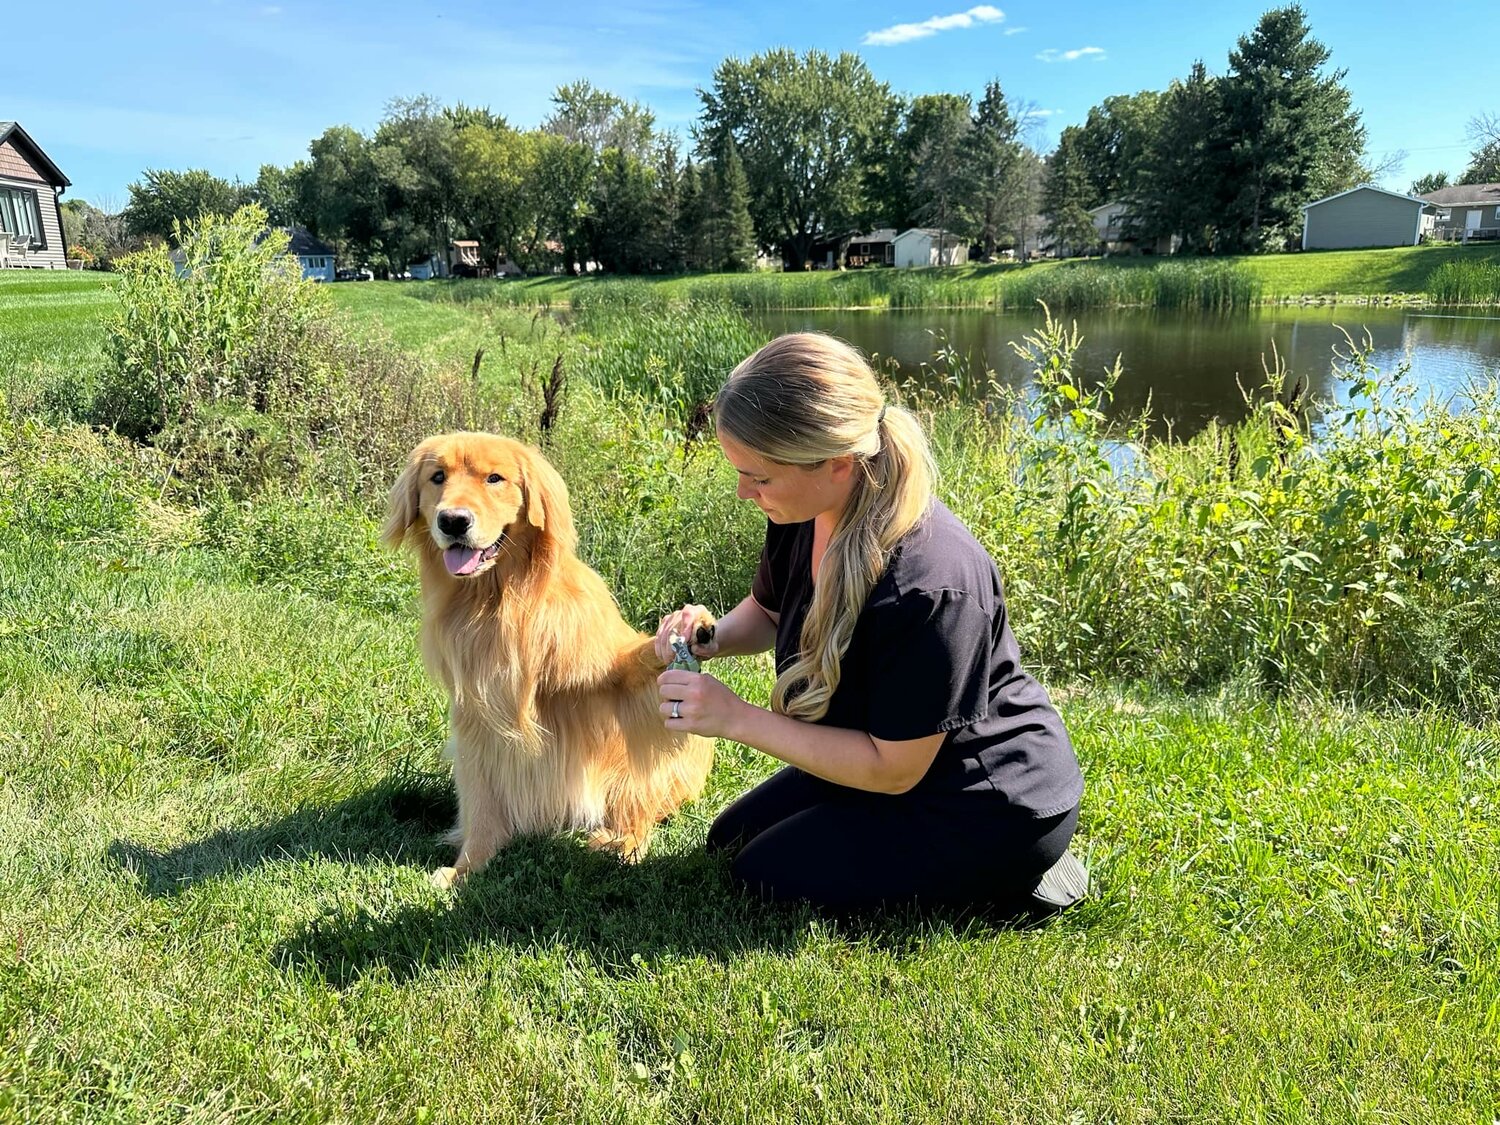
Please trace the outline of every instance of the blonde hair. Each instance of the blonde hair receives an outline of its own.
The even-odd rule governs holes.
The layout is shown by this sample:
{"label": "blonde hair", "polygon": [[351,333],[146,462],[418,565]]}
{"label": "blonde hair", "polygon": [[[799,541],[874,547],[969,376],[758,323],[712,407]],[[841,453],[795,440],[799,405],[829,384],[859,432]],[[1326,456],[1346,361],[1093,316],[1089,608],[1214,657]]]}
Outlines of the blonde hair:
{"label": "blonde hair", "polygon": [[811,722],[823,717],[840,680],[842,660],[869,593],[886,568],[893,547],[927,512],[936,473],[925,433],[915,417],[899,406],[888,403],[863,355],[844,342],[820,333],[797,333],[780,336],[738,364],[716,397],[713,410],[717,429],[747,449],[776,464],[815,467],[833,457],[852,455],[855,461],[853,489],[826,548],[813,598],[802,627],[797,659],[779,675],[772,696],[772,709]]}

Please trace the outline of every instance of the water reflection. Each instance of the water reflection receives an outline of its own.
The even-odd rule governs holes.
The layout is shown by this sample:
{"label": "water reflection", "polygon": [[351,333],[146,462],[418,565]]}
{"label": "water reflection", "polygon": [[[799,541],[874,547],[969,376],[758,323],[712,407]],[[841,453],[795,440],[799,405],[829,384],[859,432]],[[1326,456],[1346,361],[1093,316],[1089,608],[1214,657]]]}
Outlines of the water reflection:
{"label": "water reflection", "polygon": [[[1293,379],[1302,379],[1316,399],[1343,401],[1344,385],[1334,376],[1334,349],[1348,350],[1342,328],[1358,341],[1369,333],[1375,365],[1388,372],[1409,363],[1411,383],[1444,399],[1462,393],[1473,381],[1500,373],[1500,316],[1484,316],[1469,310],[1427,311],[1360,307],[1267,308],[1231,316],[1135,310],[1088,311],[1063,318],[1076,321],[1083,338],[1076,363],[1081,374],[1099,376],[1119,357],[1123,371],[1111,413],[1117,416],[1137,414],[1149,403],[1162,431],[1169,421],[1178,435],[1189,436],[1214,417],[1229,421],[1245,416],[1246,409],[1240,386],[1258,388],[1273,361],[1273,345]],[[1030,370],[1008,345],[1037,328],[1041,316],[968,310],[863,311],[814,310],[759,314],[756,319],[774,333],[804,330],[827,331],[879,356],[895,359],[904,374],[917,375],[942,340],[994,371],[1001,382],[1023,388]]]}

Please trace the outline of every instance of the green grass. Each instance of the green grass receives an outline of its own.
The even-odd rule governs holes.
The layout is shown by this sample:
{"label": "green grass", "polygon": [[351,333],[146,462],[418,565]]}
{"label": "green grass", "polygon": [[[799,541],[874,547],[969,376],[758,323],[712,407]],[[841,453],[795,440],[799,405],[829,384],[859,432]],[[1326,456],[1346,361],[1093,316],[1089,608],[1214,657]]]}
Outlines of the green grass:
{"label": "green grass", "polygon": [[[1167,308],[1220,308],[1232,299],[1233,306],[1304,298],[1340,301],[1451,299],[1444,290],[1434,290],[1433,275],[1447,263],[1500,264],[1500,245],[1455,246],[1446,244],[1370,250],[1324,251],[1208,259],[1115,258],[1104,260],[981,265],[915,271],[875,269],[840,272],[698,275],[631,279],[546,277],[493,281],[421,282],[423,296],[439,301],[559,308],[591,300],[612,286],[628,286],[633,298],[665,302],[707,297],[724,298],[750,310],[867,307],[1028,307],[1039,296],[1055,308],[1108,307],[1139,305]],[[1182,275],[1205,270],[1210,275],[1186,285]],[[1491,293],[1459,299],[1490,303],[1500,298]],[[1165,268],[1179,275],[1158,281],[1149,276]],[[1245,280],[1226,285],[1225,273],[1245,273]]]}
{"label": "green grass", "polygon": [[[0,868],[0,1117],[20,1121],[532,1121],[1488,1121],[1500,1092],[1500,989],[1494,945],[1500,764],[1493,736],[1432,715],[1385,719],[1313,707],[1091,690],[1063,701],[1090,783],[1079,844],[1098,881],[1094,900],[1040,930],[952,916],[835,922],[745,899],[701,849],[707,819],[768,765],[724,746],[708,793],[669,825],[646,864],[624,869],[569,840],[521,842],[455,900],[428,889],[424,876],[445,854],[434,838],[454,811],[439,759],[444,708],[418,670],[412,606],[384,613],[222,580],[212,556],[74,543],[61,552],[9,535],[0,542],[0,576],[11,612],[0,646],[0,821],[8,844]],[[763,696],[769,672],[746,661],[729,674],[740,690]]]}
{"label": "green grass", "polygon": [[[357,496],[265,493],[185,502],[159,454],[22,409],[12,390],[0,416],[0,900],[0,1122],[686,1121],[1451,1122],[1493,1125],[1500,1094],[1500,725],[1439,710],[1358,710],[1303,694],[1272,701],[1238,688],[1189,693],[1085,682],[1057,694],[1088,778],[1078,847],[1096,876],[1095,897],[1039,929],[950,914],[835,921],[746,899],[701,847],[710,818],[772,764],[723,742],[707,793],[666,826],[647,862],[625,869],[569,839],[521,841],[455,899],[432,891],[424,875],[449,855],[436,839],[455,812],[442,761],[445,701],[420,671],[413,566],[375,545],[378,512]],[[744,588],[757,528],[710,449],[686,454],[661,420],[580,392],[569,399],[553,451],[572,487],[584,548],[637,622],[691,594]],[[494,325],[520,349],[529,318],[425,305],[409,284],[334,287],[335,298],[415,343],[428,323],[445,342],[424,361],[454,363]],[[52,310],[6,321],[48,385],[66,377],[47,363],[96,363],[71,335],[97,324],[96,290],[36,289]],[[997,534],[1014,516],[988,481],[957,474],[948,487]],[[735,689],[763,701],[770,669],[749,659],[720,670]],[[1013,592],[1048,572],[1019,547],[1006,564]],[[943,430],[943,456],[981,457],[970,431]]]}

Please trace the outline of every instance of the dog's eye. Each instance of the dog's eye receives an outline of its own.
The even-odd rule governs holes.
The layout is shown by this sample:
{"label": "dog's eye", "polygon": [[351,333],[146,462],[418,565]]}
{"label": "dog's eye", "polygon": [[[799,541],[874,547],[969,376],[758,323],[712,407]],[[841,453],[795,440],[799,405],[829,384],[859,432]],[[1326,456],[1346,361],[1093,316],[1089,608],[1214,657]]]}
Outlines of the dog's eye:
{"label": "dog's eye", "polygon": [[431,483],[440,485],[444,483],[446,478],[446,473],[442,470],[437,470],[430,478]]}
{"label": "dog's eye", "polygon": [[503,482],[505,478],[497,472],[491,472],[487,478],[487,482],[491,484],[499,483]]}

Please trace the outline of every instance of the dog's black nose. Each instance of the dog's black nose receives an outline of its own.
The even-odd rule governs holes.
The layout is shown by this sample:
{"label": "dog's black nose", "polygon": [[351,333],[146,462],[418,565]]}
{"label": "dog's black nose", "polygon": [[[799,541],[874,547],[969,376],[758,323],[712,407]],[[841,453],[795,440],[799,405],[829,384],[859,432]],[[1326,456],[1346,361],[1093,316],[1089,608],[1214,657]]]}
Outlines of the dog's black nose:
{"label": "dog's black nose", "polygon": [[471,511],[461,508],[452,508],[440,512],[437,517],[437,524],[440,531],[444,534],[456,538],[466,536],[474,523],[475,517]]}

